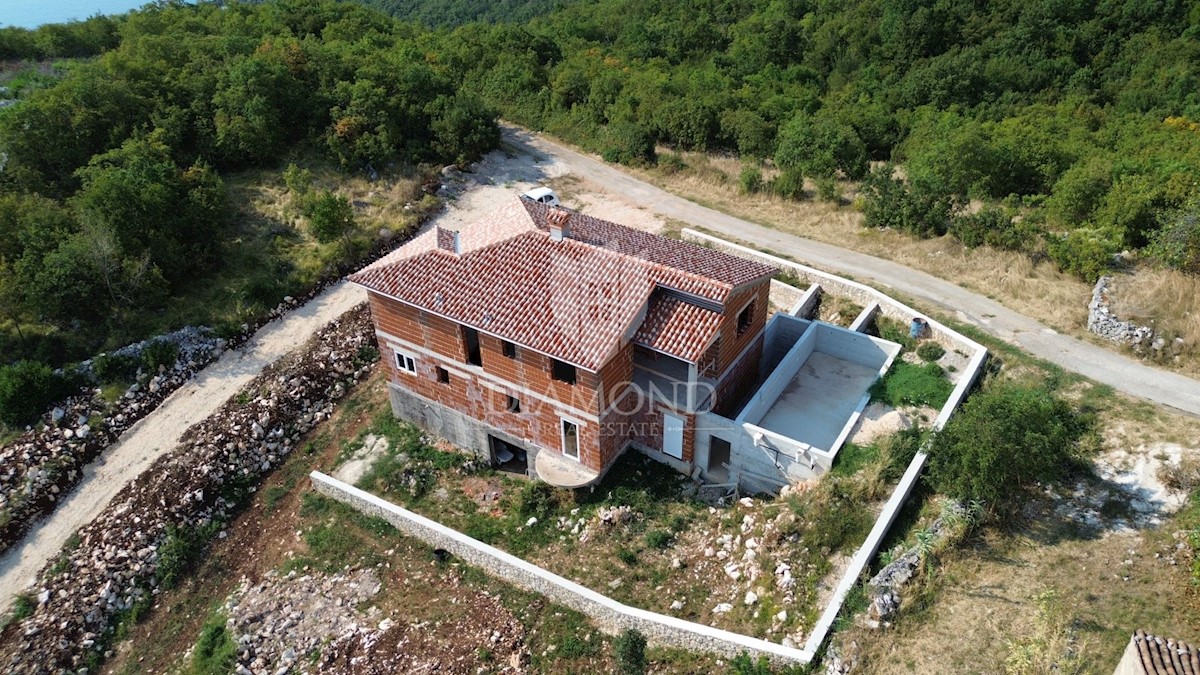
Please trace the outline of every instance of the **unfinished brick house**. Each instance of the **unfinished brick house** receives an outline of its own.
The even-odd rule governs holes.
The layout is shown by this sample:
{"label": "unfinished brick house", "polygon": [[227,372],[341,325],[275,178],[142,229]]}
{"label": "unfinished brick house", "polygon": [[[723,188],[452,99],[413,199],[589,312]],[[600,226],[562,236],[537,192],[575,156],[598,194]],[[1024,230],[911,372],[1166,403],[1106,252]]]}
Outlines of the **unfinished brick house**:
{"label": "unfinished brick house", "polygon": [[529,472],[562,487],[580,487],[598,480],[626,448],[634,447],[691,474],[696,414],[708,411],[731,414],[757,385],[773,267],[518,197],[484,220],[457,232],[435,227],[350,278],[368,291],[395,414],[509,469]]}

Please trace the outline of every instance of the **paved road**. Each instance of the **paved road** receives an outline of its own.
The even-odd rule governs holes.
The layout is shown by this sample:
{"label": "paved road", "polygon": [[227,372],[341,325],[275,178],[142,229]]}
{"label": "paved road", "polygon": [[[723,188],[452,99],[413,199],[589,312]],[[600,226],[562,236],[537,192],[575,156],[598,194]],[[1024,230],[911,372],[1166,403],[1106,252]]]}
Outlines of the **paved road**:
{"label": "paved road", "polygon": [[92,520],[124,486],[145,471],[157,458],[178,445],[183,434],[188,428],[206,418],[266,367],[302,344],[320,328],[366,299],[366,292],[342,280],[281,319],[267,324],[241,349],[228,351],[168,397],[159,407],[128,430],[96,460],[84,468],[84,478],[46,519],[37,524],[23,540],[0,556],[0,614],[16,595],[26,589],[46,563],[57,555],[71,534]]}
{"label": "paved road", "polygon": [[1053,363],[1134,396],[1200,416],[1200,381],[1148,366],[1120,354],[1059,333],[992,300],[949,282],[900,264],[767,228],[677,197],[605,163],[527,131],[511,127],[504,130],[505,141],[523,150],[551,156],[576,174],[657,213],[733,237],[766,250],[774,251],[818,268],[844,274],[882,289],[892,289],[940,308],[948,314]]}

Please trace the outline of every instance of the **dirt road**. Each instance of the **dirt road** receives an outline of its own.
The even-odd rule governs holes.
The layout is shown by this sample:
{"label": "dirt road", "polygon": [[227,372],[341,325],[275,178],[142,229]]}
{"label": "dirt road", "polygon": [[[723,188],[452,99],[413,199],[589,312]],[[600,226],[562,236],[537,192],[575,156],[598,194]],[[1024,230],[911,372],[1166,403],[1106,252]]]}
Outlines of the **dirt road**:
{"label": "dirt road", "polygon": [[1126,393],[1200,417],[1200,382],[1149,366],[1109,350],[1057,332],[990,299],[923,272],[893,262],[777,231],[710,209],[671,194],[596,159],[522,129],[506,127],[503,139],[517,149],[545,156],[578,177],[594,183],[625,200],[665,216],[694,224],[814,266],[849,276],[882,289],[892,289],[944,310],[947,314],[1044,359]]}
{"label": "dirt road", "polygon": [[0,608],[7,607],[14,597],[34,581],[41,568],[59,552],[69,537],[78,529],[92,520],[126,484],[146,470],[155,459],[176,446],[187,429],[210,415],[263,369],[303,343],[318,329],[366,299],[365,291],[344,281],[336,284],[281,319],[267,324],[241,349],[229,351],[166,399],[158,408],[128,430],[120,440],[84,469],[84,478],[51,515],[36,525],[21,543],[8,550],[0,559]]}

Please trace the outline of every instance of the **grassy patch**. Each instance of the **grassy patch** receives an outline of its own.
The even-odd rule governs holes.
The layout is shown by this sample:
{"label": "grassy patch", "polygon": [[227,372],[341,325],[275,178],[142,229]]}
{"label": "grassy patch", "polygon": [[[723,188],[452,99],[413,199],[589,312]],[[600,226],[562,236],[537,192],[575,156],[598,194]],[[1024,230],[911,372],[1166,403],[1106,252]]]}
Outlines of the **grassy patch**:
{"label": "grassy patch", "polygon": [[232,671],[236,664],[237,646],[227,629],[226,617],[220,613],[215,613],[203,627],[198,641],[193,651],[191,662],[187,671],[187,675],[223,675]]}
{"label": "grassy patch", "polygon": [[935,363],[920,365],[911,364],[903,361],[896,361],[886,375],[871,386],[870,393],[872,401],[881,401],[896,407],[907,405],[921,405],[940,409],[945,403],[953,389],[953,385],[947,378],[943,370]]}

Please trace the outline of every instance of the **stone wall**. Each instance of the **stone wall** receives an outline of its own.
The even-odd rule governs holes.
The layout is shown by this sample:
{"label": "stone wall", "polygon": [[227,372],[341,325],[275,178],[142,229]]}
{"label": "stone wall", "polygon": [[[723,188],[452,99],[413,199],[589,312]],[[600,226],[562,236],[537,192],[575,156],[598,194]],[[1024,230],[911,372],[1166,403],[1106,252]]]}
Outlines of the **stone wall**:
{"label": "stone wall", "polygon": [[557,603],[586,615],[603,631],[613,635],[627,629],[636,629],[643,633],[652,645],[715,653],[731,658],[745,652],[755,659],[763,657],[778,665],[810,662],[813,656],[811,651],[801,650],[624,605],[578,584],[407,510],[318,472],[313,472],[311,479],[316,490],[365,514],[382,518],[404,533],[421,540],[435,549],[444,550],[508,583],[545,596]]}
{"label": "stone wall", "polygon": [[1088,330],[1111,341],[1130,346],[1138,354],[1151,356],[1155,360],[1166,358],[1177,358],[1183,353],[1185,341],[1179,336],[1168,341],[1167,336],[1157,334],[1152,326],[1140,325],[1131,321],[1122,321],[1112,313],[1110,308],[1109,291],[1112,280],[1112,276],[1103,276],[1096,282],[1088,308]]}
{"label": "stone wall", "polygon": [[0,671],[27,673],[50,673],[81,670],[110,641],[115,619],[122,613],[148,604],[162,591],[162,565],[172,560],[163,549],[174,533],[175,541],[189,546],[204,545],[204,530],[211,536],[239,505],[236,495],[247,493],[297,446],[303,435],[330,415],[334,403],[369,372],[372,365],[363,349],[374,348],[374,329],[364,303],[326,326],[302,347],[264,370],[210,417],[188,430],[181,445],[162,457],[116,495],[107,507],[78,533],[78,545],[42,570],[32,591],[37,605],[30,616],[7,626],[0,635]]}

